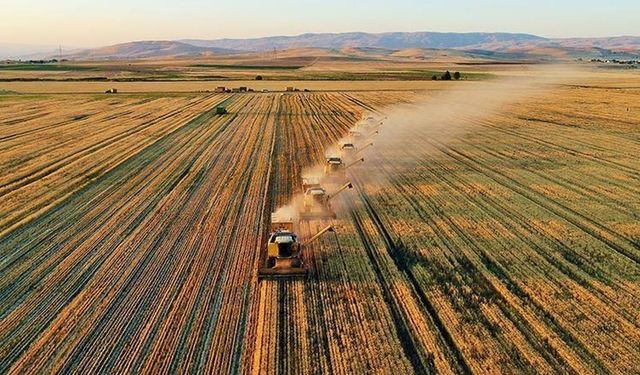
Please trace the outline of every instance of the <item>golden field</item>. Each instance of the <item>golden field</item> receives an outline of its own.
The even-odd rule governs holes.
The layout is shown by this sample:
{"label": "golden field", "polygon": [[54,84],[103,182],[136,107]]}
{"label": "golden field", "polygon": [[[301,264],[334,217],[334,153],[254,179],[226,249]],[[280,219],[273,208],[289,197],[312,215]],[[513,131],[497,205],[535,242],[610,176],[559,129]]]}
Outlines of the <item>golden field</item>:
{"label": "golden field", "polygon": [[[535,85],[503,86],[499,76],[517,83],[540,74],[540,66],[486,70],[494,79],[453,82],[422,80],[327,81],[103,82],[0,82],[0,90],[19,92],[0,96],[0,373],[324,373],[640,374],[640,77],[634,72],[585,69],[554,72],[554,80],[538,79]],[[301,222],[299,235],[307,237],[330,222],[337,235],[324,237],[303,254],[311,273],[303,280],[257,280],[259,253],[267,237],[269,213],[288,203],[299,193],[304,172],[323,163],[325,155],[362,117],[371,114],[387,118],[362,164],[348,173],[355,187],[338,202],[338,219]],[[202,92],[220,85],[279,90],[292,85],[312,92],[220,94]],[[215,107],[224,104],[230,113],[215,116]],[[99,94],[111,86],[120,89],[117,95]]]}

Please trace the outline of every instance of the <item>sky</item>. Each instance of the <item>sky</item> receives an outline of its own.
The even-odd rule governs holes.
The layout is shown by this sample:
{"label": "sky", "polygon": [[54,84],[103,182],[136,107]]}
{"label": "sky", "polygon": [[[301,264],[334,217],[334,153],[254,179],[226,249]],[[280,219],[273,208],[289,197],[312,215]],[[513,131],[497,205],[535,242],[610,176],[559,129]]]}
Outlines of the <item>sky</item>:
{"label": "sky", "polygon": [[244,0],[222,1],[187,0],[174,1],[162,0],[53,0],[0,0],[0,44],[61,45],[71,47],[95,47],[137,40],[158,40],[191,38],[204,39],[256,37],[279,35],[293,35],[309,32],[343,32],[354,31],[375,32],[398,31],[485,32],[522,32],[548,37],[582,37],[640,35],[640,0],[581,1],[573,0],[552,1],[494,0],[483,1],[465,0],[434,1],[426,0],[363,0],[359,1],[337,0]]}

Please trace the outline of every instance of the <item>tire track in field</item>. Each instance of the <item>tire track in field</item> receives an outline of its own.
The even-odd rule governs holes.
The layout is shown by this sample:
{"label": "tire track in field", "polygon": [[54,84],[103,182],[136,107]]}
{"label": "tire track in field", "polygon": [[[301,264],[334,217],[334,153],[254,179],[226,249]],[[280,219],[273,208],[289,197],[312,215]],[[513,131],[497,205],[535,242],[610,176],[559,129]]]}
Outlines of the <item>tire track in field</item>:
{"label": "tire track in field", "polygon": [[[585,273],[593,279],[604,283],[617,290],[620,286],[612,282],[618,277],[612,274],[608,270],[600,269],[588,265],[588,260],[573,250],[559,237],[542,231],[534,225],[523,215],[512,209],[500,200],[486,195],[480,195],[468,201],[483,211],[493,213],[492,217],[503,217],[500,221],[515,233],[525,232],[534,236],[518,236],[519,240],[523,241],[527,246],[546,259],[550,265],[591,292],[595,293],[600,300],[607,302],[614,306],[616,302],[596,288],[590,280],[581,273]],[[435,178],[444,182],[454,190],[458,190],[459,185],[473,188],[465,179],[452,180],[446,173],[438,173],[436,169],[432,169]],[[446,166],[433,157],[429,163],[443,170],[447,170]],[[553,248],[561,250],[561,259],[548,251]],[[627,293],[629,298],[638,298],[631,292],[620,288],[620,292]],[[628,322],[639,327],[633,320],[631,316],[624,314]],[[607,277],[603,277],[602,272],[608,272]],[[568,267],[569,263],[575,269]],[[430,198],[422,194],[425,199]],[[566,253],[575,254],[570,256]],[[576,260],[582,258],[581,262]]]}
{"label": "tire track in field", "polygon": [[481,126],[492,129],[498,132],[506,134],[522,139],[527,142],[530,142],[545,146],[555,150],[561,151],[569,154],[573,156],[578,156],[592,161],[596,163],[617,169],[631,175],[636,179],[640,179],[640,169],[633,168],[615,161],[593,156],[571,147],[563,146],[541,138],[529,134],[525,136],[516,131],[511,130],[484,122]]}
{"label": "tire track in field", "polygon": [[[457,255],[455,257],[459,263],[475,281],[471,285],[482,286],[491,290],[493,295],[501,298],[501,295],[483,275],[499,270],[497,263],[491,261],[488,255],[479,247],[446,216],[440,212],[435,203],[431,204],[429,196],[423,202],[410,195],[408,190],[397,182],[392,183],[395,188],[419,216],[423,220],[428,223],[450,250],[457,249],[457,246],[449,242],[446,235],[439,230],[437,225],[431,220],[430,212],[435,212],[437,216],[449,223],[449,227],[477,254],[481,256],[485,269],[478,269],[476,265],[464,256],[464,258]],[[523,327],[521,321],[526,321],[522,316],[518,317],[516,313],[509,308],[509,302],[503,301],[497,304],[514,325],[524,330],[523,333],[533,347],[538,349],[543,357],[560,372],[572,371],[570,364],[557,357],[551,347],[542,344],[527,331],[530,327]],[[540,317],[561,337],[568,341],[586,363],[590,363],[601,373],[607,373],[602,363],[596,358],[570,334],[542,307],[533,302],[535,307],[536,315]],[[497,275],[500,280],[506,283],[510,291],[515,293],[522,300],[533,301],[515,282],[513,282],[502,269]],[[386,165],[391,165],[389,161],[381,161]],[[463,250],[458,248],[458,251],[464,254]],[[423,206],[428,207],[429,213]],[[417,282],[417,288],[421,283]]]}
{"label": "tire track in field", "polygon": [[[156,150],[162,150],[164,145],[171,144],[174,139],[192,128],[199,125],[205,118],[209,117],[214,110],[210,110],[209,112],[204,114],[196,120],[192,121],[185,126],[178,129],[164,138],[160,141],[150,146],[141,153],[132,157],[120,167],[116,168],[110,173],[104,176],[100,181],[107,181],[113,176],[121,173],[127,171],[125,177],[121,179],[125,181],[132,170],[134,173],[136,169],[130,169],[130,164],[134,164],[141,161],[143,165],[150,163],[151,159],[147,157],[151,154],[156,154]],[[83,196],[87,196],[87,193],[92,190],[97,186],[99,187],[100,183],[99,183],[86,187],[79,192],[73,195],[79,198]],[[160,195],[154,200],[149,200],[150,205],[142,213],[139,218],[144,217],[145,213],[149,211],[156,204],[160,201],[161,197]],[[81,280],[87,280],[90,276],[97,268],[100,263],[100,258],[97,264],[86,270],[90,273],[85,273]],[[5,331],[6,337],[19,337],[18,333],[10,335]],[[170,189],[178,183],[175,181],[167,186]],[[47,220],[49,217],[44,217],[38,220],[40,222]],[[43,303],[44,304],[39,305],[43,307],[52,305]],[[84,260],[82,259],[78,259],[80,265]],[[34,223],[34,227],[39,227],[38,223]],[[77,204],[72,204],[69,206],[77,207]],[[75,285],[82,286],[84,282]],[[71,198],[70,202],[76,200]],[[38,282],[42,282],[40,277]],[[5,292],[4,287],[1,291]],[[109,252],[105,252],[105,254],[109,254]],[[74,298],[72,294],[70,298]],[[92,199],[90,195],[88,197]],[[65,206],[64,204],[59,206]],[[133,230],[133,228],[128,230]]]}
{"label": "tire track in field", "polygon": [[0,184],[0,197],[12,190],[26,186],[31,183],[52,173],[59,169],[70,160],[76,160],[90,153],[96,152],[103,148],[107,147],[134,134],[138,133],[159,122],[170,118],[174,116],[178,113],[195,106],[211,97],[203,97],[199,102],[193,103],[185,108],[177,109],[159,117],[141,124],[124,132],[119,134],[115,137],[98,142],[97,144],[89,145],[63,157],[41,166],[25,174],[17,176],[6,182]]}
{"label": "tire track in field", "polygon": [[[388,253],[400,273],[404,275],[415,292],[429,319],[439,336],[441,344],[448,356],[452,367],[458,374],[471,374],[472,372],[447,328],[440,318],[435,308],[421,288],[419,283],[409,267],[395,242],[388,232],[362,189],[360,178],[354,178],[356,188],[368,214],[374,223],[379,235],[383,240]],[[397,308],[391,293],[387,288],[385,292],[385,299],[390,302],[390,308],[393,314],[399,336],[406,354],[414,366],[414,370],[419,373],[428,373],[427,369],[432,368],[432,364],[420,363],[418,351],[410,333],[403,327],[405,319]],[[368,250],[370,262],[374,267],[376,276],[380,278],[382,274],[370,250]],[[356,228],[361,228],[360,219],[355,215]],[[386,284],[385,280],[379,278],[378,282],[383,288]],[[371,248],[366,246],[368,240],[364,236],[362,239],[366,249]],[[362,228],[358,232],[363,236]]]}
{"label": "tire track in field", "polygon": [[482,162],[474,159],[465,153],[453,147],[449,147],[435,140],[426,141],[444,154],[457,161],[461,164],[479,173],[490,177],[499,184],[509,189],[567,221],[579,228],[586,233],[606,244],[615,251],[640,264],[640,256],[638,253],[640,246],[636,244],[630,239],[588,218],[584,215],[572,209],[566,205],[543,196],[531,192],[517,180],[509,176],[504,173],[494,169]]}

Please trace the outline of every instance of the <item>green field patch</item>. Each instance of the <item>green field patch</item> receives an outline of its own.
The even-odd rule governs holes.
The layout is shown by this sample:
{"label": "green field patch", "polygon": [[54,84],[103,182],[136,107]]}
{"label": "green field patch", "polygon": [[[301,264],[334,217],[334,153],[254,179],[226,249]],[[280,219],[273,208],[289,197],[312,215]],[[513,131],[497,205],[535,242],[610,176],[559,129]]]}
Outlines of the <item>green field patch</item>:
{"label": "green field patch", "polygon": [[278,66],[260,65],[237,65],[215,64],[196,64],[189,67],[204,68],[229,69],[240,70],[296,70],[305,67],[300,65],[282,65]]}
{"label": "green field patch", "polygon": [[94,71],[98,68],[84,66],[70,65],[48,64],[8,64],[4,65],[0,65],[0,70],[9,71]]}

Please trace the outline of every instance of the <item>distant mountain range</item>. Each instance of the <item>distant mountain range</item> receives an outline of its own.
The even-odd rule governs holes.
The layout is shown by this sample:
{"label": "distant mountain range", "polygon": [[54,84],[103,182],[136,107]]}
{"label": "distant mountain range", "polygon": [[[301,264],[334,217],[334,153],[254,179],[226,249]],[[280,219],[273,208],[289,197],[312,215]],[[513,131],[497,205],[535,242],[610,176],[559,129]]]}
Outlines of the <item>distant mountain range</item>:
{"label": "distant mountain range", "polygon": [[247,39],[191,40],[182,40],[182,42],[201,47],[212,47],[248,51],[257,51],[273,49],[310,48],[327,48],[331,49],[350,48],[380,48],[389,49],[426,48],[444,49],[465,48],[491,43],[511,43],[540,42],[546,39],[534,35],[524,34],[496,33],[447,33],[425,32],[406,32],[372,33],[354,32],[352,33],[327,33],[317,34],[309,33],[296,36],[281,36]]}
{"label": "distant mountain range", "polygon": [[[579,38],[551,39],[529,34],[501,33],[463,33],[407,32],[371,33],[353,32],[351,33],[310,33],[294,36],[279,36],[245,39],[223,39],[209,40],[187,39],[175,41],[139,41],[92,49],[78,50],[65,53],[64,58],[81,60],[134,59],[218,55],[291,49],[312,48],[338,50],[349,49],[381,49],[395,51],[411,49],[440,50],[458,50],[489,58],[556,59],[593,58],[638,58],[640,54],[640,37],[627,36],[607,38]],[[56,56],[53,52],[50,57]]]}

